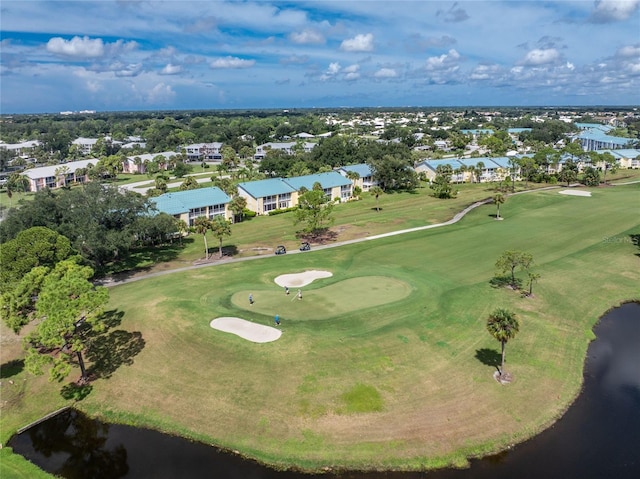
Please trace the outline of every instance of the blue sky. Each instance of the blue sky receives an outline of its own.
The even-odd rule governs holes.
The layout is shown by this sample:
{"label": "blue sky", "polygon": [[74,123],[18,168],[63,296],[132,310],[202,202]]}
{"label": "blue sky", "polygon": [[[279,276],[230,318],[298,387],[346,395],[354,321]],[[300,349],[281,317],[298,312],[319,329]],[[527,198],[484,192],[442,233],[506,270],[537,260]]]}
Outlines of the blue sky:
{"label": "blue sky", "polygon": [[2,0],[1,7],[0,113],[29,113],[86,110],[218,109],[398,106],[567,105],[640,105],[640,0],[524,1],[370,1],[366,0],[262,1],[180,1],[108,0],[60,1]]}

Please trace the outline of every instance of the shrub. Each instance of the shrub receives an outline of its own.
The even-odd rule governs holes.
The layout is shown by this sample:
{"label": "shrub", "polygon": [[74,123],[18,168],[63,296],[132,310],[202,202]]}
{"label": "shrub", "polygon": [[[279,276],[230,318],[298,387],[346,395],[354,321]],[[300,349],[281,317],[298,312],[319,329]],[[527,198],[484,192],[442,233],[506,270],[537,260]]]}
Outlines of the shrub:
{"label": "shrub", "polygon": [[253,211],[248,209],[249,208],[244,208],[243,211],[243,218],[252,218],[256,216],[257,214],[257,213]]}

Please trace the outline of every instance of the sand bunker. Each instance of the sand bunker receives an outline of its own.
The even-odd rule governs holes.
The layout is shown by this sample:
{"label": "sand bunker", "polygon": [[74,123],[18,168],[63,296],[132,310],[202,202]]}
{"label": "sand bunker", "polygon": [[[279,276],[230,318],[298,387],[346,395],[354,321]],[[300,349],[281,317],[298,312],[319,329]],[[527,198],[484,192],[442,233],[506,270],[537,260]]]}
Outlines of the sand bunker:
{"label": "sand bunker", "polygon": [[591,192],[580,190],[563,190],[559,192],[561,194],[575,196],[589,197],[591,196]]}
{"label": "sand bunker", "polygon": [[327,278],[332,276],[332,273],[327,271],[313,270],[300,273],[292,274],[287,274],[281,275],[275,278],[275,283],[282,287],[297,288],[305,286],[317,279]]}
{"label": "sand bunker", "polygon": [[253,342],[260,343],[272,342],[280,338],[282,333],[279,329],[251,322],[240,318],[232,317],[220,317],[210,321],[210,326],[217,330],[234,334],[242,338]]}

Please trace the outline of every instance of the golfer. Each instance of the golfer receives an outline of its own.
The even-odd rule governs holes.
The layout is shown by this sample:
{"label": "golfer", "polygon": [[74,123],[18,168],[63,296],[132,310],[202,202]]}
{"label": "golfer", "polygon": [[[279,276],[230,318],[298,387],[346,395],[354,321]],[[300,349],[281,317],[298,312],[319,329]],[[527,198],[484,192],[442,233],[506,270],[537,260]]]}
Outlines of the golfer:
{"label": "golfer", "polygon": [[280,325],[280,319],[278,314],[276,314],[275,317],[274,322],[275,320],[275,325],[278,326]]}
{"label": "golfer", "polygon": [[302,291],[299,289],[297,293],[297,296],[298,300],[302,300]]}
{"label": "golfer", "polygon": [[253,303],[253,298],[252,294],[249,294],[249,304],[252,305]]}

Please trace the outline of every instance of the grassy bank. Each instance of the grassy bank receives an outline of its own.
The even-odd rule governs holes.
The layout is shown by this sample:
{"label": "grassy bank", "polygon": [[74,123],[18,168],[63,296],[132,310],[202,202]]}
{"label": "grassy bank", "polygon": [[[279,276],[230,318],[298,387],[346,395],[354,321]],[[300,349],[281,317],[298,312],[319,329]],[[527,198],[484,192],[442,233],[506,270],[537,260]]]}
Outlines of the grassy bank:
{"label": "grassy bank", "polygon": [[[495,206],[480,206],[456,225],[303,254],[269,257],[158,277],[112,288],[110,306],[123,314],[120,330],[140,333],[145,345],[138,354],[120,348],[112,377],[95,381],[92,393],[78,404],[83,411],[111,420],[152,427],[215,443],[278,466],[412,469],[464,463],[465,456],[484,454],[529,437],[559,417],[579,391],[586,349],[594,322],[610,307],[640,296],[640,251],[628,235],[640,233],[637,203],[640,185],[593,189],[591,198],[564,196],[552,190],[511,197],[501,210],[505,221],[494,221]],[[2,442],[17,428],[47,412],[45,405],[62,403],[59,386],[17,370],[10,378],[22,388],[2,410]],[[532,299],[490,285],[496,259],[507,248],[532,252],[540,278]],[[514,376],[514,383],[500,387],[492,377],[500,346],[485,330],[486,316],[497,306],[514,309],[522,321],[520,334],[507,345],[507,366]],[[282,317],[283,336],[273,343],[255,344],[209,328],[209,321],[218,316],[238,316],[270,326],[276,312]],[[308,269],[330,270],[334,276],[307,285],[303,302],[292,302],[273,281],[276,276]],[[257,299],[253,308],[245,300],[248,291]],[[2,365],[10,359],[3,346]],[[372,215],[364,223],[374,224]]]}

